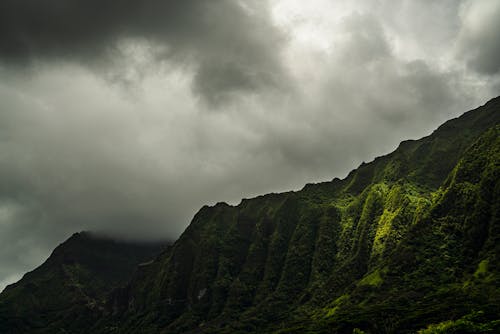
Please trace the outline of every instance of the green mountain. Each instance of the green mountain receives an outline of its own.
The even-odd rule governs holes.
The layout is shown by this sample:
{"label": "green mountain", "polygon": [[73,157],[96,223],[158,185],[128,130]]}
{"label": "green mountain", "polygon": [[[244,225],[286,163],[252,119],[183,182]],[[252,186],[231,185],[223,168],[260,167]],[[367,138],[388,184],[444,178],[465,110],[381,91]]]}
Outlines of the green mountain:
{"label": "green mountain", "polygon": [[[66,317],[53,328],[65,333],[403,333],[491,333],[500,332],[500,96],[482,106],[444,124],[430,135],[419,140],[405,141],[392,153],[361,165],[342,180],[306,185],[301,191],[267,195],[245,200],[236,206],[220,203],[212,207],[205,206],[195,216],[189,226],[175,243],[152,261],[141,265],[126,284],[113,290],[101,307],[84,306],[81,312],[81,323],[76,322],[78,318]],[[7,290],[0,297],[0,320],[18,304],[30,294],[20,290],[14,295]],[[59,293],[51,307],[67,305],[74,294]],[[22,333],[7,326],[3,327],[6,333]],[[48,280],[43,283],[50,288],[52,282]],[[39,333],[35,328],[24,332]],[[24,277],[25,285],[32,280]]]}
{"label": "green mountain", "polygon": [[94,235],[88,232],[80,232],[75,234],[56,248],[48,259],[39,267],[28,273],[17,283],[7,286],[0,296],[0,333],[66,333],[63,329],[67,327],[84,328],[92,325],[92,321],[101,314],[107,296],[113,289],[126,284],[140,263],[151,260],[166,246],[162,243],[134,243],[114,240]]}

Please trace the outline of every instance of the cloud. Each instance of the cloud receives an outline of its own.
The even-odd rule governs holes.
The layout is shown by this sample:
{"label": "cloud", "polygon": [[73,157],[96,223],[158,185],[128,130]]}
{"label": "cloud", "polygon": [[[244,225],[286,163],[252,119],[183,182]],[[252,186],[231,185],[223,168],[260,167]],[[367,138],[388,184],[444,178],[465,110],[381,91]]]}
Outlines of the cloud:
{"label": "cloud", "polygon": [[342,16],[331,39],[331,47],[325,52],[303,54],[299,51],[292,59],[293,63],[301,64],[301,69],[296,74],[296,82],[305,82],[291,109],[286,114],[286,119],[271,122],[267,145],[281,153],[289,164],[313,173],[318,177],[325,179],[334,174],[341,175],[354,166],[354,162],[368,161],[376,156],[390,152],[404,138],[418,138],[430,132],[439,124],[481,102],[473,88],[464,82],[460,73],[448,69],[444,70],[424,59],[408,60],[399,56],[391,37],[391,31],[384,26],[382,19],[370,13],[355,12]]}
{"label": "cloud", "polygon": [[467,65],[476,71],[482,74],[491,75],[500,74],[500,2],[493,0],[480,0],[478,1],[468,1],[464,3],[461,9],[461,14],[462,24],[458,41],[458,56],[466,61]]}
{"label": "cloud", "polygon": [[[154,67],[164,60],[195,69],[193,90],[208,102],[216,106],[240,92],[258,92],[262,90],[279,89],[286,80],[286,73],[279,62],[279,53],[284,37],[272,24],[268,15],[266,2],[260,0],[243,5],[240,1],[222,0],[208,2],[201,0],[171,1],[155,0],[136,1],[92,0],[50,0],[46,1],[28,0],[5,0],[0,5],[0,57],[5,63],[23,66],[41,61],[72,61],[92,67],[96,73],[105,74],[117,80],[131,80],[129,64],[125,66],[119,60],[132,49],[146,50],[146,56],[155,60]],[[132,70],[138,72],[146,70],[139,66]]]}

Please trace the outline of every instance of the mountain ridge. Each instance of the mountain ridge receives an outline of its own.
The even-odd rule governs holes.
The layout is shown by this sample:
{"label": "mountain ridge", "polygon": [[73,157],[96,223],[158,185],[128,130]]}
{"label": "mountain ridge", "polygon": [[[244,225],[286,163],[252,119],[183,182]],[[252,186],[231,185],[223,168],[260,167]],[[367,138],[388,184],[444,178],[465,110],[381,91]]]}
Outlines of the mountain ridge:
{"label": "mountain ridge", "polygon": [[[367,185],[384,178],[396,182],[412,167],[414,174],[407,177],[413,181],[420,181],[405,188],[407,183],[403,181],[403,193],[425,193],[429,187],[434,191],[452,169],[467,146],[491,125],[498,123],[498,110],[499,100],[495,99],[483,106],[449,122],[422,140],[404,144],[413,150],[409,158],[398,150],[361,166],[352,172],[343,180],[338,180],[317,186],[307,186],[301,191],[267,195],[243,201],[237,207],[220,203],[212,207],[204,207],[195,216],[192,222],[173,247],[170,260],[164,260],[176,269],[172,269],[173,279],[168,278],[167,270],[159,281],[156,294],[165,293],[166,300],[189,301],[187,305],[180,302],[174,305],[160,306],[156,310],[143,307],[144,313],[160,313],[161,323],[170,323],[169,331],[175,332],[178,325],[174,320],[182,316],[196,322],[200,313],[216,323],[221,319],[230,319],[235,309],[243,308],[247,312],[256,312],[260,321],[263,313],[275,315],[282,313],[273,309],[283,307],[279,295],[289,295],[299,292],[303,293],[302,301],[308,298],[304,289],[309,286],[311,273],[325,272],[340,264],[331,262],[320,263],[324,255],[333,249],[335,242],[324,240],[318,243],[316,238],[328,235],[327,229],[339,229],[339,227],[317,222],[318,217],[325,216],[321,208],[303,210],[297,207],[304,197],[309,201],[321,201],[324,197],[331,198],[343,193],[343,198],[337,198],[338,205],[326,209],[326,221],[339,219],[341,202],[354,202],[350,209],[354,213],[346,220],[353,225],[349,228],[341,227],[352,234],[343,236],[344,261],[331,283],[331,290],[342,291],[351,281],[361,279],[368,265],[365,260],[369,248],[362,239],[370,239],[373,231],[358,229],[356,225],[363,226],[381,216],[379,189],[366,191]],[[214,266],[196,269],[197,248],[203,249],[202,253],[217,260]],[[201,290],[208,289],[202,282],[213,282],[211,296],[206,306],[196,298]],[[455,132],[463,122],[468,125],[465,132],[458,139]],[[426,163],[417,165],[417,170],[410,165],[423,156],[427,157]],[[437,168],[433,168],[433,161],[444,156],[448,158]],[[227,237],[210,242],[210,236],[225,233]],[[325,254],[315,256],[311,255],[317,244]],[[430,193],[420,199],[429,206],[431,199]],[[418,211],[418,205],[412,202],[409,212]],[[141,295],[132,293],[133,300],[140,303]],[[348,245],[348,241],[358,233],[355,244]],[[184,307],[191,309],[199,307],[198,311],[181,312]],[[190,282],[188,285],[177,286],[175,281]],[[358,204],[351,199],[356,196],[362,196]],[[298,277],[296,277],[302,267],[309,268]],[[262,214],[252,215],[255,206]],[[279,255],[264,260],[268,253]],[[227,330],[231,333],[242,329],[236,327]],[[276,299],[265,297],[268,293],[275,294]],[[212,230],[203,233],[203,225]],[[280,317],[263,321],[276,322]],[[305,217],[304,222],[296,217],[301,215]],[[251,267],[252,260],[260,265]],[[258,287],[253,286],[252,281],[259,282]],[[284,298],[287,304],[294,300]],[[216,331],[222,330],[215,325]],[[332,247],[323,247],[329,243]]]}
{"label": "mountain ridge", "polygon": [[[419,330],[432,332],[433,322],[451,328],[461,326],[464,333],[499,329],[500,287],[498,236],[500,191],[499,178],[500,96],[485,104],[445,123],[429,135],[418,140],[404,141],[393,152],[362,164],[343,179],[305,185],[301,190],[263,195],[243,200],[237,205],[222,203],[202,207],[176,242],[151,261],[143,264],[125,285],[113,290],[103,306],[91,314],[85,331],[100,333],[348,333],[364,331],[368,333],[405,333]],[[66,328],[76,333],[83,331],[68,324]]]}

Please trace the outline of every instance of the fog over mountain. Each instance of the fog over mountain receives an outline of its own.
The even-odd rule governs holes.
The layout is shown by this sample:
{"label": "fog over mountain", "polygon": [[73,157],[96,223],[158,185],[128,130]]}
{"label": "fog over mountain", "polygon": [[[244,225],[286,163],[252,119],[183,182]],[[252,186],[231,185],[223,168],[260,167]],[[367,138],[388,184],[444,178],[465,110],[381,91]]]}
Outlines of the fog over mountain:
{"label": "fog over mountain", "polygon": [[306,183],[341,177],[361,163],[392,150],[401,140],[426,135],[441,122],[500,94],[500,2],[493,0],[398,1],[394,0],[365,1],[291,0],[267,1],[161,1],[3,0],[0,5],[0,289],[40,263],[57,244],[78,230],[92,230],[129,239],[176,239],[201,205],[224,201],[237,204],[244,197],[299,188]]}

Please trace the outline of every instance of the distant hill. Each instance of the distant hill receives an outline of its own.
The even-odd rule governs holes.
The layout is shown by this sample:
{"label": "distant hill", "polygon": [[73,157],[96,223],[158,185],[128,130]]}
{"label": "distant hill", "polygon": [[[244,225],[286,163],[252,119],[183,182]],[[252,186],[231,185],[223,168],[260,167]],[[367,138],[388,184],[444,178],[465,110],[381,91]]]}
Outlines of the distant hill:
{"label": "distant hill", "polygon": [[0,333],[24,333],[32,331],[37,332],[57,333],[61,329],[65,328],[67,323],[82,328],[92,325],[92,320],[103,308],[104,303],[110,291],[125,284],[130,278],[140,263],[151,260],[167,246],[162,243],[133,243],[114,240],[98,236],[88,232],[80,232],[75,234],[56,248],[48,259],[39,267],[28,273],[17,283],[7,286],[0,296]]}
{"label": "distant hill", "polygon": [[[266,195],[244,200],[236,207],[223,203],[201,209],[178,240],[153,260],[140,266],[125,284],[112,284],[111,273],[91,264],[99,258],[97,248],[88,266],[104,285],[93,283],[93,275],[79,275],[78,284],[72,284],[72,274],[79,266],[64,274],[66,266],[45,264],[0,295],[0,320],[7,324],[0,327],[1,333],[274,333],[414,333],[492,333],[500,331],[500,97],[443,124],[430,135],[419,140],[405,141],[393,152],[361,165],[342,180],[307,185],[300,191]],[[43,330],[30,321],[30,312],[42,312],[46,326]],[[33,303],[33,283],[44,291],[42,300],[51,300],[46,304]],[[74,304],[75,297],[80,303],[78,314],[60,312]],[[79,286],[97,287],[80,297]],[[116,286],[105,300],[98,298],[110,290]],[[17,323],[27,324],[22,330],[13,326]],[[15,321],[8,317],[17,314]]]}

